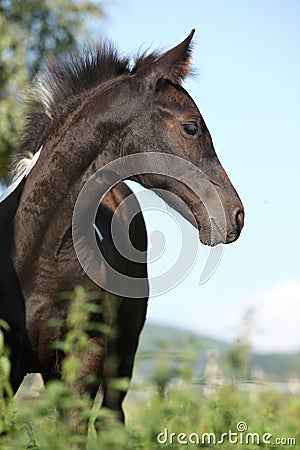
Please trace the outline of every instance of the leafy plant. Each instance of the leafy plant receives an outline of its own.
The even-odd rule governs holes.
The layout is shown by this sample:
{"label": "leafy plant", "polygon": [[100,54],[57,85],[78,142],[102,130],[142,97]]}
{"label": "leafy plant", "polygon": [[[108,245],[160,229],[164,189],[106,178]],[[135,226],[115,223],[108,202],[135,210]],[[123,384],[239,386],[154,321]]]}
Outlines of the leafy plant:
{"label": "leafy plant", "polygon": [[[66,333],[64,341],[56,344],[65,355],[62,380],[48,383],[38,399],[19,401],[11,398],[11,390],[8,383],[9,369],[8,354],[0,337],[0,409],[1,419],[0,450],[54,450],[70,450],[76,447],[91,450],[152,450],[156,448],[179,449],[182,445],[188,448],[221,448],[219,442],[223,433],[237,433],[239,440],[233,444],[225,436],[223,447],[241,450],[296,448],[300,441],[300,402],[297,396],[287,393],[281,393],[271,389],[260,390],[253,387],[247,391],[240,389],[235,379],[229,378],[208,395],[204,395],[203,384],[197,383],[200,374],[194,369],[198,354],[192,339],[188,339],[175,357],[171,358],[168,345],[162,341],[159,347],[157,363],[148,379],[132,385],[129,397],[125,403],[126,427],[116,421],[109,411],[99,408],[101,404],[101,392],[93,405],[88,397],[79,393],[76,388],[80,382],[80,362],[89,343],[89,333],[93,330],[109,333],[113,331],[93,320],[100,312],[96,296],[78,288],[67,296],[71,299],[69,314],[65,323]],[[116,380],[115,388],[123,389],[128,380]],[[272,436],[270,443],[265,443],[260,439],[265,433]],[[95,419],[101,420],[101,430],[97,433],[94,426]],[[115,301],[105,293],[101,303]],[[286,439],[282,445],[274,443],[276,438]],[[248,429],[237,432],[241,424]],[[177,440],[192,440],[181,445]],[[287,446],[287,438],[296,439]],[[85,425],[88,420],[90,425],[88,434]],[[248,432],[250,442],[244,444]],[[80,426],[74,427],[74,420]]]}

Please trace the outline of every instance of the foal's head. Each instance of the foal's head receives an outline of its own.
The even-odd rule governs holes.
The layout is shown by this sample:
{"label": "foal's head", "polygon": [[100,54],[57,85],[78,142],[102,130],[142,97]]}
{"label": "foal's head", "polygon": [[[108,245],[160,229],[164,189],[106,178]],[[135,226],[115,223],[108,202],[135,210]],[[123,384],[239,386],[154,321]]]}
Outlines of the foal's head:
{"label": "foal's head", "polygon": [[[50,63],[38,80],[38,100],[35,96],[28,132],[29,140],[24,143],[35,150],[43,143],[42,158],[44,167],[50,166],[54,159],[53,154],[58,154],[68,161],[68,173],[73,177],[85,168],[92,167],[96,170],[104,164],[121,156],[142,153],[147,157],[152,153],[167,155],[171,158],[156,159],[148,173],[141,173],[132,177],[148,188],[160,188],[160,194],[176,209],[199,228],[200,240],[206,244],[230,243],[238,238],[243,226],[244,212],[242,203],[218,159],[208,130],[196,104],[181,84],[189,72],[193,31],[184,41],[165,53],[145,55],[137,59],[132,67],[128,58],[120,58],[112,47],[103,45],[96,53],[89,53],[84,57],[73,56],[69,62]],[[170,168],[177,169],[178,176],[170,172]],[[168,193],[176,194],[172,198]]]}
{"label": "foal's head", "polygon": [[[157,187],[173,193],[185,202],[196,220],[202,243],[215,245],[221,242],[228,243],[235,241],[239,236],[243,226],[244,216],[243,206],[225,171],[219,161],[214,149],[211,137],[199,109],[188,93],[182,86],[182,82],[189,72],[191,53],[191,42],[194,30],[182,43],[161,55],[144,62],[142,66],[120,83],[120,95],[118,99],[119,111],[123,111],[124,117],[131,117],[126,126],[126,138],[119,143],[123,154],[131,154],[137,152],[161,152],[165,154],[178,156],[177,160],[162,157],[160,164],[165,167],[167,173],[172,165],[178,165],[178,176],[161,176],[161,167],[153,167],[152,173],[138,175],[135,178],[147,187]],[[193,222],[182,203],[166,194],[167,201],[186,217]],[[181,163],[179,157],[187,163]]]}

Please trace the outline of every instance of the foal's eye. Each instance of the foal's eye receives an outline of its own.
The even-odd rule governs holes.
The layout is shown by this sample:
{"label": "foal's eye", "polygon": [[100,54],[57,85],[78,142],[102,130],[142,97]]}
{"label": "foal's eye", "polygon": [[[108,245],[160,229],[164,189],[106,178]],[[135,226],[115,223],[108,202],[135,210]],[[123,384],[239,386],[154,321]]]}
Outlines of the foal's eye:
{"label": "foal's eye", "polygon": [[182,123],[181,126],[183,130],[187,135],[192,136],[196,135],[198,132],[199,127],[197,122],[193,121],[189,121],[189,122]]}

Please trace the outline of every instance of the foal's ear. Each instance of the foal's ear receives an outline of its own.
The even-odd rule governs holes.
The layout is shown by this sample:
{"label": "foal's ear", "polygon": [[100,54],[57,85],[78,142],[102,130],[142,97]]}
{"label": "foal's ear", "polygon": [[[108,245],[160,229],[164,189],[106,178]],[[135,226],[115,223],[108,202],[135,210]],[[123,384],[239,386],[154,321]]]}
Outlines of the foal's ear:
{"label": "foal's ear", "polygon": [[187,38],[179,44],[161,55],[148,66],[144,68],[144,75],[150,82],[153,87],[159,79],[165,79],[170,81],[175,84],[181,84],[188,74],[189,72],[191,57],[193,48],[191,43],[195,30],[193,29]]}

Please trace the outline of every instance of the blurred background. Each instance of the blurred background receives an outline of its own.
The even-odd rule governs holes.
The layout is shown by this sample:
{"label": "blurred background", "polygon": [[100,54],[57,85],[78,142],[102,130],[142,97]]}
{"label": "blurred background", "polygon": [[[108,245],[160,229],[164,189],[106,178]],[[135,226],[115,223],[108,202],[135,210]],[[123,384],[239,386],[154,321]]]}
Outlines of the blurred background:
{"label": "blurred background", "polygon": [[18,137],[22,121],[21,101],[24,89],[29,86],[45,55],[53,53],[63,54],[76,45],[105,38],[110,38],[123,53],[134,55],[138,51],[150,49],[166,50],[182,41],[192,28],[196,28],[193,64],[199,75],[187,80],[184,85],[199,107],[211,133],[217,153],[244,203],[246,214],[245,228],[237,242],[225,247],[223,257],[213,276],[204,284],[199,284],[200,275],[208,255],[208,249],[198,244],[197,232],[169,210],[165,212],[148,211],[146,215],[150,246],[152,233],[158,227],[165,236],[166,246],[161,259],[149,263],[150,279],[166,270],[178,257],[183,227],[188,227],[189,233],[194,234],[199,253],[192,269],[174,289],[150,300],[148,321],[159,325],[170,326],[228,342],[240,335],[246,319],[249,339],[256,352],[300,352],[299,316],[300,312],[300,280],[298,259],[300,220],[299,202],[300,186],[299,168],[300,164],[300,61],[299,56],[300,34],[300,3],[296,0],[254,0],[241,2],[237,0],[218,0],[160,1],[116,0],[106,1],[36,0],[29,2],[0,0],[0,174],[3,188],[7,180],[7,167],[18,146]]}

